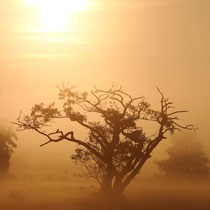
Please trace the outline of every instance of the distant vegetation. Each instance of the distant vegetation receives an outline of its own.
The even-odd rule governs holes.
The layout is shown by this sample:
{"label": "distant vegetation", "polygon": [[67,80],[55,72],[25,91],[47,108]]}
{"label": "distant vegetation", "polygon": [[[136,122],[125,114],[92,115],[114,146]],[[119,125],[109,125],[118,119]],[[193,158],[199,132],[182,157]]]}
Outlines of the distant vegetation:
{"label": "distant vegetation", "polygon": [[[101,190],[105,194],[121,196],[124,190],[140,171],[145,163],[151,156],[152,152],[162,140],[166,139],[166,134],[184,129],[193,130],[193,125],[182,126],[178,121],[177,115],[186,111],[175,110],[172,102],[163,95],[161,91],[157,89],[160,95],[160,111],[153,110],[143,96],[133,97],[127,93],[120,87],[119,88],[114,86],[107,90],[101,90],[96,88],[89,93],[85,92],[79,92],[72,88],[63,86],[59,88],[59,99],[64,103],[62,108],[55,107],[55,102],[46,107],[43,103],[34,105],[30,114],[25,116],[20,115],[16,124],[19,130],[33,130],[46,137],[47,141],[40,146],[53,142],[59,142],[65,140],[78,145],[71,158],[83,166],[87,177],[93,178],[100,184]],[[62,120],[67,119],[88,130],[88,136],[84,139],[79,139],[73,130],[69,130],[68,132],[58,129],[54,131],[47,131],[48,126],[56,119]],[[155,134],[148,136],[143,129],[144,122],[152,122],[151,126],[156,126],[157,130]]]}
{"label": "distant vegetation", "polygon": [[177,137],[173,139],[172,144],[167,150],[168,158],[164,160],[160,160],[156,162],[160,170],[166,177],[171,178],[176,178],[199,179],[205,179],[209,177],[210,169],[209,162],[210,164],[210,162],[203,149],[201,142],[196,136],[191,134],[186,134],[188,135],[180,135]]}
{"label": "distant vegetation", "polygon": [[10,159],[13,152],[13,148],[14,150],[17,146],[15,142],[15,141],[17,138],[15,134],[10,128],[6,128],[0,125],[0,178],[3,177],[7,176],[8,174],[9,169],[10,165]]}

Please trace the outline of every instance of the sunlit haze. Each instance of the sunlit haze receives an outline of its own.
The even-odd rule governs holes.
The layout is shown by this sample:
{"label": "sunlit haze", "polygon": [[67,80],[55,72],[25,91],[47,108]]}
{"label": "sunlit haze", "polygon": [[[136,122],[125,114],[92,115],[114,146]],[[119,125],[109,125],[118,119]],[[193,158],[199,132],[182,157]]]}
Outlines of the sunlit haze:
{"label": "sunlit haze", "polygon": [[41,19],[43,26],[42,26],[44,31],[49,32],[55,32],[64,31],[67,26],[69,20],[70,22],[72,17],[73,19],[73,14],[84,11],[85,10],[91,5],[91,2],[87,0],[25,0],[25,6],[39,9],[40,17],[37,17]]}
{"label": "sunlit haze", "polygon": [[[64,199],[68,200],[68,196],[78,195],[90,188],[84,188],[83,183],[91,186],[93,182],[78,176],[79,170],[70,157],[78,146],[66,139],[56,143],[52,143],[39,147],[47,141],[47,137],[33,130],[17,131],[16,123],[20,113],[29,116],[33,105],[43,103],[47,105],[54,103],[59,110],[72,110],[63,108],[63,101],[59,100],[59,88],[63,85],[75,87],[75,91],[86,91],[93,97],[90,91],[96,87],[101,90],[109,90],[113,84],[118,88],[122,85],[123,91],[135,98],[142,96],[151,106],[147,113],[153,113],[154,119],[139,121],[137,125],[139,130],[148,137],[148,141],[141,145],[146,146],[151,139],[158,134],[158,119],[158,113],[150,110],[161,110],[161,93],[173,103],[174,110],[189,111],[170,118],[184,126],[190,124],[194,124],[196,132],[188,131],[200,141],[207,157],[210,158],[210,26],[210,0],[0,0],[0,135],[12,131],[17,135],[17,148],[13,148],[14,152],[9,161],[9,173],[17,183],[13,185],[5,182],[2,189],[0,180],[0,209],[9,210],[1,206],[1,201],[10,203],[9,195],[14,197],[16,191],[21,194],[15,201],[24,203],[28,199],[40,203],[32,199],[38,197],[41,201],[54,204],[51,200],[55,201]],[[163,160],[168,156],[167,149],[175,139],[182,138],[183,132],[178,132],[182,127],[175,131],[167,130],[165,137],[151,154],[139,173],[125,191],[132,198],[132,191],[136,195],[143,195],[142,201],[158,207],[153,209],[175,209],[157,205],[153,198],[157,194],[156,202],[162,202],[169,205],[186,194],[188,201],[196,201],[191,194],[200,192],[200,202],[206,196],[210,202],[210,187],[206,184],[206,193],[202,191],[204,185],[199,185],[198,191],[189,189],[180,193],[176,182],[165,185],[163,192],[159,182],[143,181],[150,178],[155,179],[161,175],[155,161]],[[64,119],[57,114],[56,119],[42,130],[51,133],[59,129],[65,132],[74,131],[74,138],[87,141],[90,131],[75,122],[68,119]],[[106,121],[101,118],[102,114],[95,117],[94,108],[87,109],[83,114],[89,116],[93,126]],[[131,166],[135,165],[145,150],[139,155],[128,155],[123,159],[127,160],[131,157],[135,157],[124,171],[129,171]],[[116,151],[105,142],[105,146],[95,147],[105,151]],[[29,208],[16,208],[25,210],[42,209],[30,203]],[[128,110],[134,113],[139,112],[131,106]],[[121,133],[116,132],[121,138],[130,139]],[[153,195],[148,193],[157,184]],[[81,121],[86,120],[85,116],[77,116]],[[129,105],[128,99],[124,100],[119,96],[118,102],[122,99]],[[113,130],[109,128],[103,135],[113,136],[105,133]],[[122,144],[119,148],[126,149],[127,145]],[[64,197],[59,197],[55,187]],[[151,210],[142,205],[140,209]],[[133,132],[133,127],[124,132]],[[189,206],[183,205],[187,210],[191,210]],[[102,113],[110,113],[108,108]],[[111,101],[107,101],[105,107],[109,105]],[[125,125],[134,125],[133,121]],[[144,194],[141,185],[148,194]],[[132,146],[138,144],[130,141]],[[107,159],[112,156],[104,154]],[[116,122],[121,118],[117,115]],[[177,193],[173,194],[174,187]],[[39,188],[41,182],[43,189]],[[168,121],[168,126],[173,125]],[[122,168],[127,164],[122,163]],[[153,148],[150,144],[147,148]],[[55,208],[48,209],[69,209]],[[21,187],[25,187],[22,192]],[[171,200],[166,200],[171,196]]]}

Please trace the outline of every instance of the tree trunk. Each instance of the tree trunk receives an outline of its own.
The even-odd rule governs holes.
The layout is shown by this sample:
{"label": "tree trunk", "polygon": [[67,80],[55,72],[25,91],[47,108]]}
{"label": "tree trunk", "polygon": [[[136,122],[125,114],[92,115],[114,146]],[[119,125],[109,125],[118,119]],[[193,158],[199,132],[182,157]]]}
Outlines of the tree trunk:
{"label": "tree trunk", "polygon": [[102,189],[102,193],[107,194],[111,193],[112,192],[112,188],[113,176],[114,178],[112,171],[110,170],[108,170],[106,177],[105,177]]}
{"label": "tree trunk", "polygon": [[116,179],[114,181],[114,177],[115,178],[113,174],[111,175],[106,177],[105,182],[103,186],[104,186],[102,190],[102,194],[107,198],[114,199],[119,199],[123,197],[123,193],[125,189],[122,184],[121,181],[120,181]]}

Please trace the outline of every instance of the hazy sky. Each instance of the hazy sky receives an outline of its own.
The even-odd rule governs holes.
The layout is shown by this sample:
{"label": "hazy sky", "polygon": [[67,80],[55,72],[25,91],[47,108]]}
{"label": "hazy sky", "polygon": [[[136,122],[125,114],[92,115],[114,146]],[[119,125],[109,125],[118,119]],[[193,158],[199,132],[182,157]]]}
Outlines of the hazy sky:
{"label": "hazy sky", "polygon": [[[92,0],[86,8],[71,13],[61,27],[54,28],[50,26],[60,18],[62,22],[62,13],[49,4],[42,10],[38,7],[30,7],[26,5],[26,0],[0,0],[0,44],[1,48],[0,65],[0,114],[2,119],[9,121],[14,121],[21,110],[27,113],[33,104],[41,102],[49,102],[57,99],[57,92],[56,85],[63,81],[73,85],[82,90],[89,90],[94,84],[101,88],[109,88],[112,83],[123,85],[124,89],[135,96],[144,94],[156,107],[159,101],[159,96],[155,87],[157,86],[181,109],[189,110],[189,113],[183,116],[184,122],[194,123],[199,129],[199,134],[206,147],[206,151],[210,153],[209,133],[210,101],[210,22],[210,0]],[[41,149],[37,146],[44,141],[37,135],[31,132],[19,133],[18,148],[15,155],[16,161],[13,167],[22,170],[29,168],[32,162],[38,168],[42,163],[45,168],[47,163],[53,167],[56,162],[63,162],[66,168],[69,163],[69,158],[71,145],[50,145]],[[159,152],[164,152],[164,148],[160,147]],[[45,16],[45,25],[41,15]]]}

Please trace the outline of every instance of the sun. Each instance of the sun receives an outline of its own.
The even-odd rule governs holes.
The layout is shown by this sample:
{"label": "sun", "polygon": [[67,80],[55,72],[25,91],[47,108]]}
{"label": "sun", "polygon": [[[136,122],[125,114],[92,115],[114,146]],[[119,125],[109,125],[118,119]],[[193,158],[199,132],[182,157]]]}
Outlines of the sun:
{"label": "sun", "polygon": [[60,31],[64,30],[68,22],[70,16],[75,13],[83,11],[87,9],[91,3],[90,1],[86,0],[25,0],[25,5],[29,7],[31,7],[38,8],[40,13],[40,18],[42,22],[43,26],[46,31]]}

